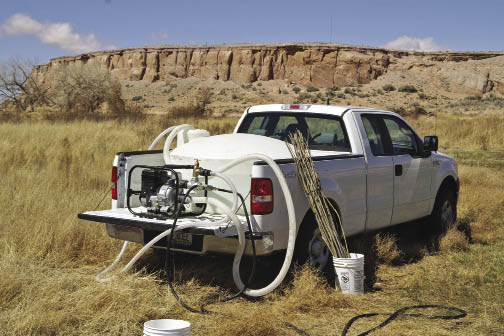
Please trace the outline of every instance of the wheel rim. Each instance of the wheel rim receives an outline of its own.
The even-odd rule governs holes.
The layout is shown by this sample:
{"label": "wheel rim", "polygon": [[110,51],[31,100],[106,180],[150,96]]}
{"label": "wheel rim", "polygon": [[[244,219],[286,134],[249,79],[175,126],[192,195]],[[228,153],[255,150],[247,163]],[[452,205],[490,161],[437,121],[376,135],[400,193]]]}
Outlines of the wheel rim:
{"label": "wheel rim", "polygon": [[453,223],[454,213],[453,207],[450,201],[448,200],[444,200],[446,201],[442,204],[441,211],[441,218],[443,223],[446,227],[451,224]]}
{"label": "wheel rim", "polygon": [[323,270],[327,264],[329,257],[329,250],[326,244],[323,240],[319,229],[317,228],[314,232],[311,240],[309,244],[309,257],[310,265],[316,269]]}

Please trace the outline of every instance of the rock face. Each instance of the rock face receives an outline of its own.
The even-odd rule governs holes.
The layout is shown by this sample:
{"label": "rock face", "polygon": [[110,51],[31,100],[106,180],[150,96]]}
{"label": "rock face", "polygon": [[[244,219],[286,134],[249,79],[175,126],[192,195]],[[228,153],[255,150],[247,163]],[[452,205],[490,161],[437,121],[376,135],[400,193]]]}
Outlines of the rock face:
{"label": "rock face", "polygon": [[[154,82],[160,80],[169,80],[192,77],[236,82],[245,84],[260,80],[262,81],[280,79],[302,84],[308,86],[325,87],[334,86],[352,86],[369,83],[389,71],[407,71],[417,68],[437,67],[441,64],[447,66],[442,74],[450,81],[470,89],[486,92],[494,88],[502,89],[504,85],[504,52],[432,52],[428,53],[334,44],[315,43],[305,44],[294,44],[256,45],[178,46],[143,47],[83,54],[77,56],[56,58],[45,64],[36,66],[34,72],[41,81],[50,81],[62,66],[69,64],[86,64],[98,66],[111,72],[113,76],[123,80]],[[475,69],[464,67],[464,71],[459,71],[459,64],[489,59],[497,57],[501,59],[500,68],[494,77],[490,65],[481,70],[474,62]]]}

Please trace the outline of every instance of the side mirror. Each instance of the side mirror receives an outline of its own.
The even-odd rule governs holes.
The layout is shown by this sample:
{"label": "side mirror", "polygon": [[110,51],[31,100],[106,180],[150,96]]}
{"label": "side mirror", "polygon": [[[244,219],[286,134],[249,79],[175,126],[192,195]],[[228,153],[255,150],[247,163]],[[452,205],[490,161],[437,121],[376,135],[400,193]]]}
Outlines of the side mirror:
{"label": "side mirror", "polygon": [[436,136],[425,136],[424,139],[424,151],[434,152],[438,151],[438,137]]}

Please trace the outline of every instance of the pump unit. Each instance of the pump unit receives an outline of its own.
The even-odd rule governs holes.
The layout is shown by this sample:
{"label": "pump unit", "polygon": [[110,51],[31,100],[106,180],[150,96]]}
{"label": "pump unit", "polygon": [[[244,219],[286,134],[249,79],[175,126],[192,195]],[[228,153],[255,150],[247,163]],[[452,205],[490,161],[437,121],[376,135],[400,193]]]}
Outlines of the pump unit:
{"label": "pump unit", "polygon": [[130,184],[128,186],[128,194],[133,195],[138,194],[141,205],[146,208],[146,212],[135,213],[128,203],[128,209],[134,214],[141,217],[164,219],[167,218],[173,218],[176,214],[185,215],[187,210],[183,205],[192,203],[192,196],[184,194],[184,189],[194,189],[200,185],[198,178],[197,179],[198,167],[195,172],[197,174],[190,181],[182,180],[182,174],[167,166],[157,167],[159,166],[140,166],[135,166],[131,169],[130,173],[136,169],[143,168],[141,175],[141,190],[132,190]]}

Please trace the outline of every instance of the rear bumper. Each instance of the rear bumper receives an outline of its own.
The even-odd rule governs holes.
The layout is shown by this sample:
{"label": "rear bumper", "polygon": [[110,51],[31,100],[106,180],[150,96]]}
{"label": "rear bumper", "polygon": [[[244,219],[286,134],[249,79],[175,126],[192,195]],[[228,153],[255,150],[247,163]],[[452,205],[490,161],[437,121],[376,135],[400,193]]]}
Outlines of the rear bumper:
{"label": "rear bumper", "polygon": [[[234,254],[238,246],[238,238],[235,227],[225,224],[217,225],[196,225],[201,222],[216,221],[223,218],[223,216],[202,215],[202,216],[181,217],[178,223],[192,222],[197,226],[178,231],[189,234],[184,237],[189,237],[189,241],[182,241],[172,240],[172,250],[195,254],[216,253],[225,253]],[[106,224],[107,233],[113,238],[146,244],[156,236],[162,232],[172,228],[172,221],[143,218],[134,216],[126,209],[91,211],[78,214],[78,218]],[[245,255],[252,255],[252,248],[250,240],[254,240],[256,251],[256,255],[261,256],[270,255],[273,251],[273,232],[251,232],[246,229],[245,234],[247,241]],[[166,248],[168,241],[164,238],[154,244],[154,248]],[[242,226],[246,225],[245,217],[238,216],[242,222]]]}

